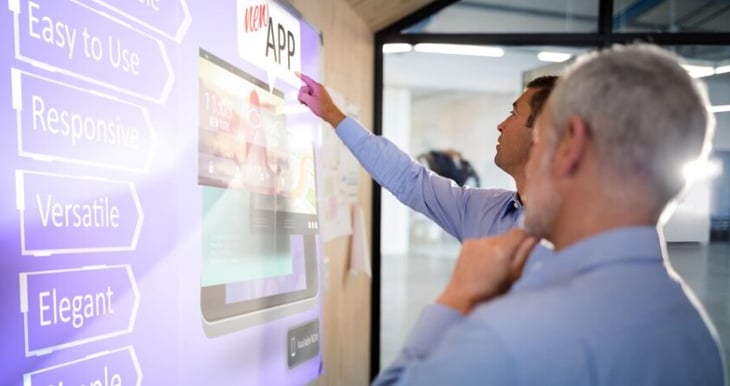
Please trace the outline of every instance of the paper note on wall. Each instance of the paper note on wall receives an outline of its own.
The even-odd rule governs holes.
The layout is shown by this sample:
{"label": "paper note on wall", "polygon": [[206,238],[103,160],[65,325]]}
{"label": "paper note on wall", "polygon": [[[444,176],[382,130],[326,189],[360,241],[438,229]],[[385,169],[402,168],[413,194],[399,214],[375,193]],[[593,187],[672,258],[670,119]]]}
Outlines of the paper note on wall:
{"label": "paper note on wall", "polygon": [[[321,208],[321,221],[320,228],[323,241],[326,242],[338,237],[350,235],[352,231],[351,205],[357,203],[359,189],[360,165],[354,157],[341,141],[333,129],[326,125],[322,133],[322,142],[320,158],[321,172],[321,186],[320,190]],[[350,104],[335,91],[330,91],[337,106],[345,106],[345,111],[349,116],[356,117],[359,109]]]}
{"label": "paper note on wall", "polygon": [[356,273],[361,272],[365,274],[369,277],[372,277],[372,272],[370,260],[370,253],[363,211],[359,205],[354,205],[352,208],[353,215],[352,234],[352,238],[350,246],[350,265],[349,263],[350,272]]}

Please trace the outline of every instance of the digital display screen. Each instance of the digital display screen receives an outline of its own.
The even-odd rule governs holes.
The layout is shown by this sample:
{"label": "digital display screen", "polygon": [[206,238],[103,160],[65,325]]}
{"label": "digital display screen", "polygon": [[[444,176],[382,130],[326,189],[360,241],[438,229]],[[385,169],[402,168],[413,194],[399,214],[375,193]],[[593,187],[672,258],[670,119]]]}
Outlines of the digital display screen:
{"label": "digital display screen", "polygon": [[297,385],[313,383],[324,371],[319,336],[321,329],[320,263],[321,259],[317,166],[319,119],[301,108],[295,96],[301,82],[294,73],[321,74],[321,35],[287,3],[274,0],[241,0],[231,1],[11,0],[0,15],[0,30],[7,39],[0,53],[0,262],[0,321],[0,385],[22,386],[133,385]]}
{"label": "digital display screen", "polygon": [[202,49],[200,53],[199,104],[199,145],[198,181],[202,191],[203,222],[202,233],[203,258],[201,304],[206,320],[211,321],[272,307],[313,296],[317,290],[315,236],[317,228],[316,193],[313,146],[310,132],[288,129],[282,92],[267,85],[244,71]]}

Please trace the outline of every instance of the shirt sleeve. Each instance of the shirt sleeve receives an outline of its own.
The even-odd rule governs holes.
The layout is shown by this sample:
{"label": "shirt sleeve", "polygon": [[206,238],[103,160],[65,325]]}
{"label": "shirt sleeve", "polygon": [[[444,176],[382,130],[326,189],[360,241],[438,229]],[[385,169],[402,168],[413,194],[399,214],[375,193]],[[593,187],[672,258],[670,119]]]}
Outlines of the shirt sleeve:
{"label": "shirt sleeve", "polygon": [[398,385],[510,385],[514,379],[514,364],[509,354],[495,333],[487,327],[465,317],[455,310],[439,304],[435,304],[426,308],[417,322],[399,357],[388,367],[379,374],[373,382],[373,386]]}
{"label": "shirt sleeve", "polygon": [[336,128],[336,133],[374,180],[390,192],[400,201],[412,209],[425,215],[461,242],[465,237],[465,218],[473,189],[459,186],[451,180],[433,173],[425,166],[415,160],[386,138],[372,134],[351,117],[347,117]]}

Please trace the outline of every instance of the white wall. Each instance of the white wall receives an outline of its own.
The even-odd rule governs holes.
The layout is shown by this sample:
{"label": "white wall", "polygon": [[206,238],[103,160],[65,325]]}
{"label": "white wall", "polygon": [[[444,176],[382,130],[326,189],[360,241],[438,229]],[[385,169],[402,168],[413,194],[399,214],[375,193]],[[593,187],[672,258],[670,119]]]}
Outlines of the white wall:
{"label": "white wall", "polygon": [[[493,163],[498,134],[496,126],[506,117],[520,91],[519,83],[512,94],[493,94],[466,92],[419,92],[397,87],[386,87],[384,91],[383,134],[413,158],[430,150],[453,149],[460,151],[466,159],[470,161],[480,177],[483,186],[496,188],[515,189],[514,181]],[[415,213],[399,202],[387,191],[381,190],[381,250],[383,254],[404,254],[416,247],[409,245],[409,241],[415,241],[421,246],[425,246],[422,242],[439,243],[450,237],[428,219]]]}
{"label": "white wall", "polygon": [[515,189],[512,178],[494,165],[498,133],[496,125],[508,115],[512,104],[520,93],[518,82],[512,94],[499,94],[459,92],[423,94],[413,98],[411,139],[411,154],[416,155],[435,149],[452,149],[460,151],[478,172],[483,186],[489,187]]}

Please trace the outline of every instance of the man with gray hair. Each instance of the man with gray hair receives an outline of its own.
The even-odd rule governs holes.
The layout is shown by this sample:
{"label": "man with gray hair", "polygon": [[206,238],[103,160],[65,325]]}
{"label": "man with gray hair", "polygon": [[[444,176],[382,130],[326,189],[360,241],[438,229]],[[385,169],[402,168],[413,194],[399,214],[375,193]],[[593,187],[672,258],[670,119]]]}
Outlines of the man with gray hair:
{"label": "man with gray hair", "polygon": [[[647,44],[609,49],[583,57],[563,75],[537,120],[527,171],[524,229],[515,229],[500,236],[465,241],[448,287],[434,304],[425,309],[397,360],[380,374],[374,384],[483,385],[727,385],[727,380],[717,334],[701,305],[665,259],[661,222],[669,204],[685,186],[680,166],[708,154],[714,122],[708,111],[705,91],[689,77],[673,55]],[[520,286],[508,291],[520,274],[527,256],[540,237],[553,242],[556,253],[521,279]]]}

